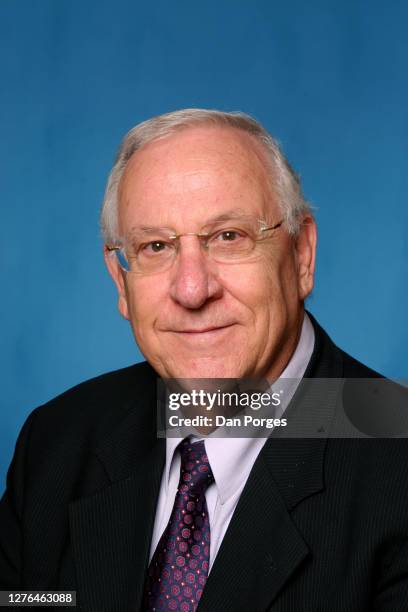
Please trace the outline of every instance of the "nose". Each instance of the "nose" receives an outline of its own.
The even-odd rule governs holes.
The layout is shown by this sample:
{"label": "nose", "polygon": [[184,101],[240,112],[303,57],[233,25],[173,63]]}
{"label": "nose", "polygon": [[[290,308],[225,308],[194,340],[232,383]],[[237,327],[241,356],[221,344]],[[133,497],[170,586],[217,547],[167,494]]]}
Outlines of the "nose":
{"label": "nose", "polygon": [[184,236],[179,238],[179,248],[177,258],[173,268],[173,276],[170,288],[170,294],[173,300],[185,308],[192,309],[199,309],[209,300],[221,297],[222,293],[222,286],[214,269],[214,264],[210,261],[197,236]]}

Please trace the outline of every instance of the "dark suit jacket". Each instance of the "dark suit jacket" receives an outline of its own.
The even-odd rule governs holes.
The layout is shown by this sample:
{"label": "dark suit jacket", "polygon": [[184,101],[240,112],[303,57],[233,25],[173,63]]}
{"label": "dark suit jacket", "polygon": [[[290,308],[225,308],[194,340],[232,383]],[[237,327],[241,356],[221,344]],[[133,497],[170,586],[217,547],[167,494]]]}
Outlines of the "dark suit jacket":
{"label": "dark suit jacket", "polygon": [[[137,611],[140,607],[157,500],[165,456],[165,441],[156,437],[155,372],[144,363],[85,382],[31,413],[21,433],[9,473],[7,490],[0,505],[0,589],[75,589],[81,611]],[[408,442],[404,439],[328,439],[324,436],[306,439],[270,437],[260,453],[243,492],[212,569],[199,606],[199,612],[250,611],[299,612],[408,611]],[[314,378],[371,377],[375,374],[338,349],[315,322],[316,344],[306,375]],[[310,410],[322,432],[331,409],[330,398],[311,399],[301,408]]]}

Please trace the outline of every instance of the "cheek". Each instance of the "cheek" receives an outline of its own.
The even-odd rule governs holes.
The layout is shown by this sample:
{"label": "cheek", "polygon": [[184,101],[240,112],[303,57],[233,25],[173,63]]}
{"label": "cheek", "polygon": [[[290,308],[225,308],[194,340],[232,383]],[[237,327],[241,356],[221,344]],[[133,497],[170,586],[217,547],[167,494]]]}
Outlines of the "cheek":
{"label": "cheek", "polygon": [[145,278],[130,277],[126,287],[127,302],[128,304],[130,319],[134,332],[137,338],[142,338],[153,330],[154,323],[159,313],[163,303],[164,298],[163,291],[163,283],[159,281],[155,281],[153,277]]}
{"label": "cheek", "polygon": [[248,345],[258,346],[258,350],[263,350],[281,334],[283,329],[295,318],[299,305],[299,300],[296,267],[296,263],[291,251],[287,250],[284,255],[272,257],[265,256],[254,266],[249,266],[245,271],[242,267],[233,278],[234,282],[229,285],[231,294],[246,307],[246,311],[251,319],[248,329]]}
{"label": "cheek", "polygon": [[246,295],[254,301],[260,304],[265,305],[275,298],[280,294],[283,283],[287,276],[288,262],[283,258],[279,260],[270,256],[265,255],[254,264],[248,266],[246,270],[242,269],[237,271],[236,285],[240,287],[242,294]]}
{"label": "cheek", "polygon": [[269,312],[272,304],[276,297],[276,288],[277,280],[276,269],[265,261],[259,261],[254,264],[231,266],[227,270],[223,270],[221,281],[226,291],[227,297],[225,305],[228,309],[228,303],[234,303],[236,308],[238,307],[247,320],[251,319],[252,325],[259,327],[265,326],[265,319],[269,318]]}

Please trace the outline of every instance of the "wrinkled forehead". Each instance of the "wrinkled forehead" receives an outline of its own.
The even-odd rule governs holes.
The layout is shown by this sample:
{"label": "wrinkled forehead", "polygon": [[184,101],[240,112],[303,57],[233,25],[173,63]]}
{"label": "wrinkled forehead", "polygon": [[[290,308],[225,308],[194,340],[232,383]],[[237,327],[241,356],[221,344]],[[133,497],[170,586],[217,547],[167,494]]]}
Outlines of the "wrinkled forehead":
{"label": "wrinkled forehead", "polygon": [[247,214],[262,216],[275,206],[270,169],[266,153],[262,146],[253,136],[235,128],[199,127],[187,129],[147,145],[133,155],[126,167],[119,190],[119,222],[123,229],[139,219],[150,220],[156,215],[161,225],[169,226],[177,215],[190,220],[198,219],[202,222],[208,217],[236,208]]}

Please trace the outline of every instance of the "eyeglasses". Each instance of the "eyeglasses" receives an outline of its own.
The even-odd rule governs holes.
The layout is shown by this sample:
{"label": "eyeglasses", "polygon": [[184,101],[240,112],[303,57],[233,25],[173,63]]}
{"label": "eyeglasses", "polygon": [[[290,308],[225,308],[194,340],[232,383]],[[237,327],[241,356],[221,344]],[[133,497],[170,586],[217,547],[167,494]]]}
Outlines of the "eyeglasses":
{"label": "eyeglasses", "polygon": [[165,271],[172,266],[180,249],[180,238],[187,236],[196,236],[200,241],[203,249],[211,260],[224,264],[230,264],[249,261],[259,256],[262,250],[262,246],[268,243],[276,229],[282,226],[283,220],[274,225],[268,226],[265,221],[249,216],[242,216],[235,218],[205,225],[198,233],[193,232],[178,234],[168,228],[156,228],[146,227],[135,230],[126,238],[116,245],[106,245],[107,250],[112,254],[116,254],[121,266],[125,271],[137,274],[152,274]]}

